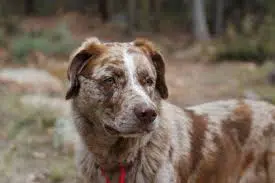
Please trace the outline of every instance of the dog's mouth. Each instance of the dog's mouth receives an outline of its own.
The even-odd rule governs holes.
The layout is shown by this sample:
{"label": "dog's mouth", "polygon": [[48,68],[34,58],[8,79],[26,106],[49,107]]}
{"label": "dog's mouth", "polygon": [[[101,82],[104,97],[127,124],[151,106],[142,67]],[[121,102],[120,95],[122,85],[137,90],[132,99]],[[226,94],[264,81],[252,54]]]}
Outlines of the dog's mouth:
{"label": "dog's mouth", "polygon": [[110,126],[105,124],[104,127],[105,130],[108,134],[116,136],[123,136],[127,137],[144,135],[149,133],[153,131],[153,129],[151,128],[145,129],[139,128],[141,129],[130,132],[121,132],[113,127]]}
{"label": "dog's mouth", "polygon": [[120,133],[121,132],[112,127],[108,125],[104,125],[104,128],[107,133],[111,135],[119,135]]}

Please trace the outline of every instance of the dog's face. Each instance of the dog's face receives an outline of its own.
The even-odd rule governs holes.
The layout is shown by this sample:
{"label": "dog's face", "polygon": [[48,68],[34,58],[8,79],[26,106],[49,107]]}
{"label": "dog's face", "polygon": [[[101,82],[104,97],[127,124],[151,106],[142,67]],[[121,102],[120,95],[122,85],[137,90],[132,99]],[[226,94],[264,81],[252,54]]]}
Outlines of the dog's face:
{"label": "dog's face", "polygon": [[123,135],[121,136],[140,135],[152,131],[158,124],[159,104],[160,100],[168,98],[168,93],[165,81],[164,74],[165,70],[163,58],[150,42],[143,40],[138,40],[128,43],[101,43],[97,38],[91,38],[82,44],[82,45],[73,55],[71,59],[71,63],[68,70],[68,77],[71,84],[65,99],[73,99],[78,111],[91,121],[96,118],[97,127],[104,128],[106,132],[112,135]]}

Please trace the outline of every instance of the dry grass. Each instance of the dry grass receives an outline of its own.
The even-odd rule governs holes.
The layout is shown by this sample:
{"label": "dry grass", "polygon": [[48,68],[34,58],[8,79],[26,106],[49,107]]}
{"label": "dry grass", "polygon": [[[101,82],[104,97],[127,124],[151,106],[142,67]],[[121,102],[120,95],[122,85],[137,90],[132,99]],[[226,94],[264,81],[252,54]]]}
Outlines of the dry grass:
{"label": "dry grass", "polygon": [[1,103],[0,108],[1,121],[0,122],[0,183],[20,183],[27,179],[44,179],[39,182],[44,183],[69,182],[76,179],[76,173],[73,161],[73,155],[53,148],[52,141],[53,136],[52,131],[53,125],[57,116],[51,111],[47,109],[39,110],[23,106],[19,101],[19,95],[15,94],[7,93],[2,92],[0,96]]}

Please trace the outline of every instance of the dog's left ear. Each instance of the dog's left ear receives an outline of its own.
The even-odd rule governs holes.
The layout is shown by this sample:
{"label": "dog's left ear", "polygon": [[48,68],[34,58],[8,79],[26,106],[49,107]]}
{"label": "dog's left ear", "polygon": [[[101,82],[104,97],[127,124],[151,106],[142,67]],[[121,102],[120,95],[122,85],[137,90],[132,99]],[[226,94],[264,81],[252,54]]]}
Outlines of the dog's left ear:
{"label": "dog's left ear", "polygon": [[168,97],[168,90],[165,79],[165,65],[163,56],[161,54],[150,41],[143,39],[137,39],[134,41],[134,45],[138,47],[146,54],[150,57],[155,67],[157,73],[156,88],[160,95],[163,99],[167,99]]}
{"label": "dog's left ear", "polygon": [[70,59],[70,63],[69,67],[67,71],[67,76],[70,82],[70,86],[66,94],[66,100],[70,99],[76,96],[77,96],[78,92],[79,92],[80,84],[78,78],[78,77],[81,73],[87,64],[90,62],[103,51],[104,47],[97,38],[93,37],[92,37],[83,42],[81,46],[73,53]]}

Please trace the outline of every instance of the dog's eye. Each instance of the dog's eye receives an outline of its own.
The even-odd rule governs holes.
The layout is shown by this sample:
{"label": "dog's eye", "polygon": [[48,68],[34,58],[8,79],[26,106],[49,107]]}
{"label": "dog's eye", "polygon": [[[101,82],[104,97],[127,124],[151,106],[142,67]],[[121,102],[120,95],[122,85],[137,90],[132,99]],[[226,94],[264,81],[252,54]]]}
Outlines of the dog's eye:
{"label": "dog's eye", "polygon": [[115,83],[115,78],[113,77],[108,77],[106,78],[102,81],[106,84],[111,84]]}
{"label": "dog's eye", "polygon": [[146,78],[146,84],[150,86],[153,85],[154,82],[152,78]]}

